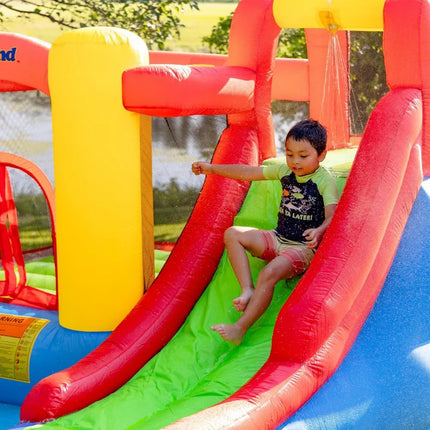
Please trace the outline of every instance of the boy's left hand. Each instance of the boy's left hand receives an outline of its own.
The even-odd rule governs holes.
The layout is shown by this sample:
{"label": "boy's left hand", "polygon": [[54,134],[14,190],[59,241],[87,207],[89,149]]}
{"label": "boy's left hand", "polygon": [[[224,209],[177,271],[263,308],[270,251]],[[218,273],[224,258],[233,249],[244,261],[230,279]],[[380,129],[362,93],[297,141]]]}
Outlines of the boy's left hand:
{"label": "boy's left hand", "polygon": [[316,228],[312,229],[309,229],[305,231],[304,231],[303,235],[307,242],[306,243],[306,247],[310,249],[315,249],[319,244],[322,238],[323,234],[323,232],[319,230],[321,229]]}
{"label": "boy's left hand", "polygon": [[325,219],[323,223],[319,227],[311,229],[307,229],[303,234],[307,242],[306,243],[307,248],[314,249],[320,244],[333,216],[337,206],[336,204],[332,204],[325,207]]}

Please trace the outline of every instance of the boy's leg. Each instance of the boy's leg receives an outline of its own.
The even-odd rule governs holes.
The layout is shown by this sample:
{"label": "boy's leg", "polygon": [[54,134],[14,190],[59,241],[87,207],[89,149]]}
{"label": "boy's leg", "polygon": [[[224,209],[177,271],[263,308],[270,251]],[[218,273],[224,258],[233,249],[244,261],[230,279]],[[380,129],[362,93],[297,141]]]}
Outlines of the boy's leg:
{"label": "boy's leg", "polygon": [[217,331],[224,339],[239,345],[243,337],[251,325],[258,320],[270,304],[273,296],[274,288],[277,282],[283,279],[288,279],[295,275],[294,269],[290,260],[283,256],[278,256],[266,265],[259,274],[255,291],[250,300],[243,313],[237,322],[231,325],[223,324],[213,325],[211,329]]}
{"label": "boy's leg", "polygon": [[264,252],[266,246],[259,230],[254,228],[248,227],[232,226],[225,231],[224,240],[228,256],[234,272],[242,289],[241,295],[232,301],[237,311],[242,312],[244,311],[254,292],[254,286],[250,270],[248,258],[246,251],[247,249],[252,255],[259,256]]}

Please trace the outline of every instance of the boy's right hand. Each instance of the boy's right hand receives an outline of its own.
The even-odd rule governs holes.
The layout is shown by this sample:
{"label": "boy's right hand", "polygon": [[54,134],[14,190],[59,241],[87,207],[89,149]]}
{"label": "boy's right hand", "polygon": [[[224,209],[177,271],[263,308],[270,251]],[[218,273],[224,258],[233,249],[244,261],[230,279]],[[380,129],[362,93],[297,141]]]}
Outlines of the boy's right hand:
{"label": "boy's right hand", "polygon": [[192,164],[192,171],[195,175],[206,174],[210,172],[210,163],[205,162],[201,161],[197,161],[193,163]]}

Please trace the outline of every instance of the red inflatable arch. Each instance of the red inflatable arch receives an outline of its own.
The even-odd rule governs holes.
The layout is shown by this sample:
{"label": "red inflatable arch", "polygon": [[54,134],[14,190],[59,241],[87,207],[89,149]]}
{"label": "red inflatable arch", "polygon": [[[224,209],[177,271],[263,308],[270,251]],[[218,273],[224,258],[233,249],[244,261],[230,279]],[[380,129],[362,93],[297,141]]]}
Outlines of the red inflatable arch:
{"label": "red inflatable arch", "polygon": [[[1,92],[37,90],[49,95],[48,80],[48,57],[50,45],[34,38],[16,34],[0,32],[0,51],[1,55],[0,88]],[[57,297],[28,287],[24,285],[25,281],[24,261],[19,254],[20,247],[16,242],[15,249],[15,256],[18,269],[21,274],[19,284],[15,282],[4,284],[2,295],[9,298],[2,299],[11,303],[51,309],[57,309]],[[4,170],[5,166],[13,167],[21,170],[28,174],[38,183],[46,197],[51,216],[54,252],[55,257],[55,214],[54,191],[50,182],[43,172],[35,164],[15,154],[2,152],[0,156],[0,164],[5,172],[2,176],[6,192],[10,187],[8,183],[8,175]],[[5,256],[3,252],[2,261],[5,265]],[[4,243],[3,250],[8,249]],[[16,237],[14,242],[20,241]],[[11,278],[15,277],[10,272]],[[12,265],[12,254],[10,260]]]}
{"label": "red inflatable arch", "polygon": [[[5,281],[0,284],[0,292],[1,300],[13,304],[23,305],[46,309],[57,309],[58,302],[57,295],[51,294],[29,287],[26,283],[26,276],[23,255],[19,239],[17,215],[10,182],[6,167],[16,168],[24,172],[36,181],[45,196],[50,214],[53,245],[55,258],[55,245],[56,241],[55,228],[55,201],[54,190],[51,183],[42,170],[29,160],[12,153],[0,152],[0,187],[1,201],[0,208],[1,212],[0,221],[0,247],[2,255],[2,264],[4,268],[6,277]],[[15,277],[14,270],[15,263],[19,274],[19,280]]]}
{"label": "red inflatable arch", "polygon": [[0,52],[5,52],[5,59],[1,61],[2,66],[0,73],[0,91],[13,91],[35,89],[39,90],[48,95],[49,95],[48,78],[48,56],[50,47],[50,43],[45,43],[37,39],[22,35],[0,32]]}

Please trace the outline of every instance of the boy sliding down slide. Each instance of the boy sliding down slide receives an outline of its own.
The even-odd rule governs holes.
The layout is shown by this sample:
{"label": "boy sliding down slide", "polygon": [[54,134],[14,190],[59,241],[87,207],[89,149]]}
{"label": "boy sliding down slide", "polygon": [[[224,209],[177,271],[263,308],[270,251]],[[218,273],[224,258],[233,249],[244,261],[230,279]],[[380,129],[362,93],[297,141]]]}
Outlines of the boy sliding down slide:
{"label": "boy sliding down slide", "polygon": [[[280,179],[282,186],[282,193],[277,226],[274,230],[267,231],[249,227],[232,226],[227,229],[224,235],[224,240],[229,259],[242,290],[241,295],[232,301],[236,310],[243,313],[235,324],[217,324],[210,328],[220,334],[222,338],[235,344],[240,344],[249,327],[260,318],[271,302],[276,283],[283,279],[290,279],[304,272],[309,266],[316,250],[332,218],[338,202],[338,190],[335,182],[327,170],[320,165],[326,155],[326,129],[316,121],[308,119],[298,122],[288,133],[286,139],[286,164],[263,166],[233,165],[219,165],[198,161],[192,164],[193,174],[216,174],[229,178],[248,181]],[[246,250],[252,255],[268,262],[259,274],[255,288],[252,279]]]}

